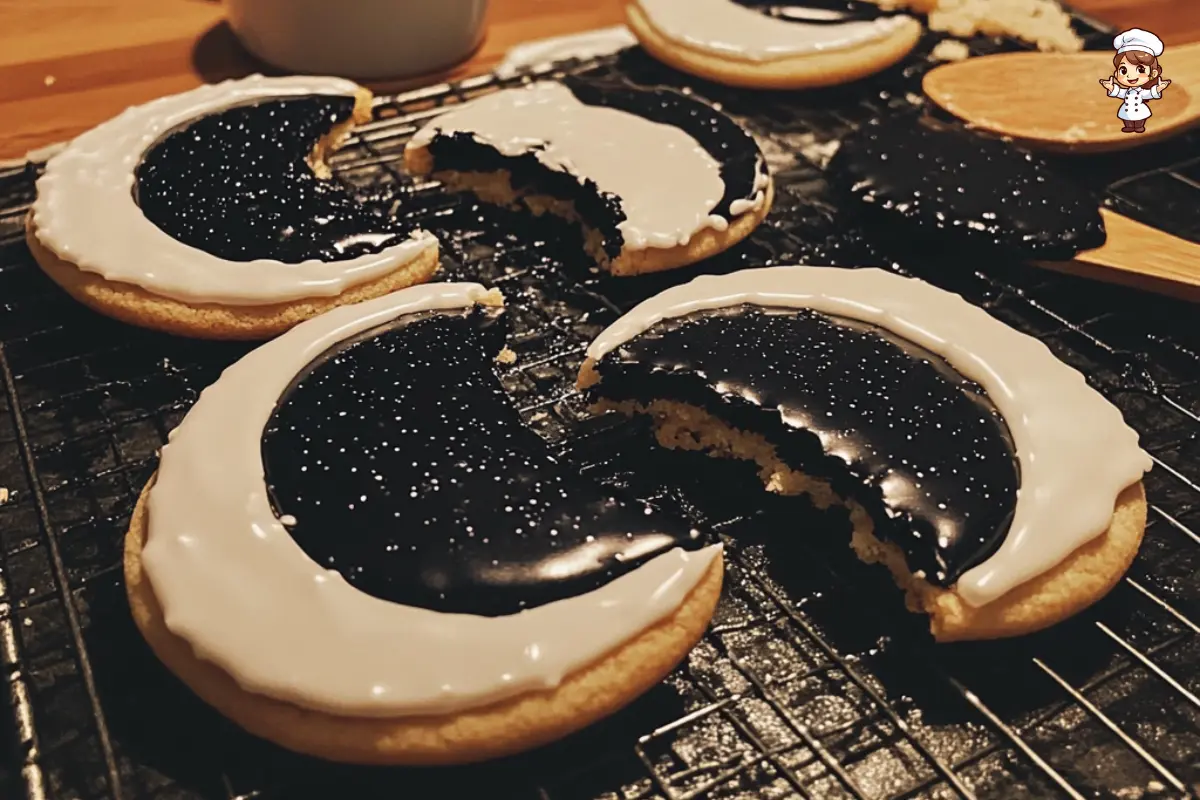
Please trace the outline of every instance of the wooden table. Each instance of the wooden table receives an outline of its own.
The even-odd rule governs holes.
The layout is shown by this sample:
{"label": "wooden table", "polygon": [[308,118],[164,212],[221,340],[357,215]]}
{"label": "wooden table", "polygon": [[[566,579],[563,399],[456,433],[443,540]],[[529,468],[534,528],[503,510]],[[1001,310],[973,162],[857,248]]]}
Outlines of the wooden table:
{"label": "wooden table", "polygon": [[[224,20],[220,0],[0,0],[0,159],[19,157],[31,149],[67,139],[129,106],[208,82],[265,70],[240,48]],[[496,65],[511,46],[524,41],[611,25],[622,21],[622,0],[491,0],[489,36],[483,46],[467,63],[445,75],[431,76],[428,81],[485,72]],[[1168,46],[1200,39],[1200,0],[1075,0],[1074,6],[1118,27],[1142,27],[1160,34]],[[385,84],[371,87],[383,90],[399,87]]]}

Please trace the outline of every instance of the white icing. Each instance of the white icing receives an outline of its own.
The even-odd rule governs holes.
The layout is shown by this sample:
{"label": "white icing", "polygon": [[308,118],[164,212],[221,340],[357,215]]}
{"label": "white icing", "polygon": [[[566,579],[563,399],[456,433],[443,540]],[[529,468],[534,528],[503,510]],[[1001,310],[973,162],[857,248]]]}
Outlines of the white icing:
{"label": "white icing", "polygon": [[1008,327],[960,297],[923,282],[875,269],[852,270],[826,267],[773,267],[700,278],[667,290],[637,306],[599,335],[586,352],[595,360],[664,319],[741,303],[782,307],[803,307],[879,325],[941,356],[961,374],[983,386],[1010,429],[1022,474],[1013,521],[1002,545],[994,555],[959,578],[954,591],[971,606],[982,606],[1057,565],[1073,551],[1109,529],[1117,495],[1151,468],[1151,459],[1138,445],[1138,433],[1126,425],[1120,411],[1086,383],[1083,375],[1057,359],[1042,342]]}
{"label": "white icing", "polygon": [[386,602],[361,592],[307,557],[272,512],[264,482],[260,438],[279,397],[296,374],[335,343],[409,312],[467,307],[488,291],[476,284],[432,284],[412,288],[357,305],[336,309],[306,322],[241,358],[203,393],[163,449],[157,479],[149,495],[149,535],[141,559],[169,629],[189,642],[199,657],[220,666],[246,690],[320,711],[362,717],[454,712],[491,703],[513,695],[554,687],[568,674],[596,660],[676,610],[720,551],[720,544],[692,553],[677,548],[592,592],[503,617],[448,614]]}
{"label": "white icing", "polygon": [[516,45],[508,51],[503,62],[495,70],[498,75],[511,76],[524,69],[542,65],[547,65],[571,59],[590,59],[611,54],[637,44],[637,40],[624,24],[567,35],[541,39]]}
{"label": "white icing", "polygon": [[856,20],[838,24],[811,24],[774,18],[727,0],[635,0],[649,23],[665,37],[682,44],[719,55],[761,62],[808,54],[848,49],[887,37],[903,26],[916,24],[914,19],[904,16],[885,16],[870,20]]}
{"label": "white icing", "polygon": [[154,294],[192,303],[210,302],[225,305],[259,305],[307,298],[336,296],[350,287],[381,277],[404,265],[437,242],[425,231],[378,253],[336,262],[313,260],[292,264],[264,259],[246,262],[227,261],[177,241],[148,221],[133,199],[134,173],[145,152],[171,130],[206,115],[239,104],[281,96],[326,95],[354,95],[356,84],[336,78],[304,76],[269,78],[258,75],[206,86],[133,107],[72,140],[63,150],[52,157],[37,184],[38,196],[32,211],[38,240],[49,250],[83,270],[113,281],[134,284]]}
{"label": "white icing", "polygon": [[[685,245],[702,229],[726,230],[730,221],[712,212],[726,192],[718,161],[683,130],[620,110],[581,103],[564,84],[541,82],[484,96],[432,120],[414,136],[407,147],[426,147],[437,134],[466,133],[510,158],[533,151],[546,168],[593,180],[600,190],[617,195],[627,219],[618,225],[627,249],[666,248]],[[755,198],[730,204],[736,215],[761,207],[768,178],[760,168],[756,173]]]}

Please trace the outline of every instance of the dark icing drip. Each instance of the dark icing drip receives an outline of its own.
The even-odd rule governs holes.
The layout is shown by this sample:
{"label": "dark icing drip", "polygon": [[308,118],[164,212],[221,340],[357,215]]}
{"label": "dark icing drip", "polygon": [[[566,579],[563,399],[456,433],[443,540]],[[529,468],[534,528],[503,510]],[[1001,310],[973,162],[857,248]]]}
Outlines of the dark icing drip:
{"label": "dark icing drip", "polygon": [[[754,139],[733,120],[703,102],[666,88],[644,89],[609,81],[599,82],[568,76],[562,81],[583,104],[613,108],[641,116],[652,121],[676,126],[695,139],[720,165],[720,175],[725,185],[724,195],[711,212],[730,219],[732,202],[741,199],[753,200],[757,174],[766,174],[765,162]],[[428,146],[437,169],[490,172],[504,169],[510,172],[513,185],[520,190],[547,194],[572,202],[588,225],[602,233],[605,254],[616,259],[624,245],[623,236],[617,226],[626,219],[616,196],[600,191],[593,181],[551,171],[539,163],[533,152],[514,157],[505,157],[491,146],[478,142],[468,133],[434,136]]]}
{"label": "dark icing drip", "polygon": [[732,0],[737,4],[756,10],[767,16],[786,21],[808,24],[833,25],[856,21],[868,21],[897,13],[885,11],[875,4],[853,0],[804,0],[804,2],[781,2],[781,0]]}
{"label": "dark icing drip", "polygon": [[559,464],[540,437],[527,428],[503,392],[491,362],[503,343],[503,317],[491,311],[410,314],[334,347],[311,364],[286,391],[264,432],[262,451],[267,484],[276,513],[297,518],[290,535],[316,563],[338,570],[354,587],[384,600],[441,611],[499,616],[591,591],[676,546],[695,550],[706,542],[699,533],[636,500],[616,496]]}
{"label": "dark icing drip", "polygon": [[872,120],[844,141],[829,165],[830,182],[852,198],[868,223],[898,240],[915,239],[942,249],[963,246],[1018,259],[1069,260],[1076,252],[1102,246],[1106,237],[1096,198],[1053,172],[1044,161],[999,140],[981,137],[931,119],[902,116]]}
{"label": "dark icing drip", "polygon": [[760,433],[775,445],[778,455],[792,467],[828,479],[841,495],[859,500],[875,520],[877,535],[903,549],[911,570],[944,587],[995,552],[1003,540],[1014,513],[1020,471],[1008,429],[980,386],[964,379],[939,357],[876,326],[811,311],[740,306],[662,322],[601,359],[597,366],[602,379],[594,394],[617,400],[675,399],[701,407],[740,429]]}
{"label": "dark icing drip", "polygon": [[374,253],[407,237],[413,229],[388,217],[383,206],[372,208],[355,199],[345,187],[333,180],[317,178],[306,161],[319,139],[353,114],[354,97],[312,96],[272,100],[230,108],[194,121],[163,138],[149,149],[136,171],[135,198],[147,219],[174,239],[215,256],[237,262],[266,258],[294,264],[311,259],[334,261]]}

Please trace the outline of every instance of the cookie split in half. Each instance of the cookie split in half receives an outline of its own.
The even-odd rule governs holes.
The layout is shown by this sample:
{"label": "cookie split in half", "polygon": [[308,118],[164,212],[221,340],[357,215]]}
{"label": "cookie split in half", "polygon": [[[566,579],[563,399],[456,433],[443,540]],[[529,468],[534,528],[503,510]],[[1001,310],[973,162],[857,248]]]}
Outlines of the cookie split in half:
{"label": "cookie split in half", "polygon": [[588,252],[599,266],[615,275],[633,275],[686,266],[726,250],[749,235],[770,210],[774,190],[764,158],[752,136],[732,120],[705,103],[669,89],[646,89],[567,78],[562,82],[542,82],[481,97],[433,119],[413,137],[405,151],[406,167],[416,175],[431,175],[453,190],[468,192],[491,204],[524,207],[536,214],[549,213],[582,223]]}
{"label": "cookie split in half", "polygon": [[1010,328],[951,292],[876,269],[779,267],[699,278],[647,300],[611,326],[591,346],[579,380],[598,409],[650,416],[663,446],[754,462],[767,489],[786,495],[808,495],[818,507],[846,506],[853,524],[853,547],[862,560],[884,563],[907,594],[910,608],[930,615],[932,632],[939,641],[1012,637],[1051,626],[1095,602],[1113,587],[1133,560],[1145,529],[1146,507],[1141,478],[1152,463],[1119,411],[1038,341]]}

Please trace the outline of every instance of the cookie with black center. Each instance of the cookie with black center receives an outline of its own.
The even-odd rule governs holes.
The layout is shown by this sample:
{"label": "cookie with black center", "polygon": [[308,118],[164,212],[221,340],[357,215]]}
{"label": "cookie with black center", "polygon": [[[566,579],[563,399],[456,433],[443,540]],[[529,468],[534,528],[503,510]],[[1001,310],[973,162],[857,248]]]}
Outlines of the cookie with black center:
{"label": "cookie with black center", "polygon": [[254,76],[195,89],[134,107],[76,138],[49,161],[37,185],[38,196],[27,218],[27,241],[41,269],[77,300],[99,312],[131,324],[196,338],[263,339],[338,305],[361,301],[429,280],[438,268],[438,245],[433,236],[393,217],[388,202],[364,202],[331,176],[326,160],[357,124],[371,119],[371,93],[346,80],[306,76],[275,78]]}
{"label": "cookie with black center", "polygon": [[501,388],[494,363],[503,348],[506,322],[499,295],[475,284],[430,284],[328,312],[293,329],[245,356],[206,389],[173,434],[135,510],[125,545],[125,575],[134,620],[159,658],[199,696],[247,730],[290,749],[337,761],[378,764],[448,764],[498,757],[547,743],[614,712],[663,679],[702,635],[714,610],[722,581],[722,549],[712,536],[564,468],[522,419]]}
{"label": "cookie with black center", "polygon": [[791,4],[762,0],[634,0],[626,5],[626,22],[643,48],[655,58],[684,72],[726,85],[766,89],[799,89],[834,86],[861,79],[893,66],[911,52],[921,37],[922,26],[915,18],[887,11],[865,0],[803,0]]}
{"label": "cookie with black center", "polygon": [[961,298],[923,282],[875,269],[779,267],[701,278],[651,298],[612,325],[591,346],[579,380],[597,409],[651,416],[663,446],[754,462],[767,489],[786,495],[808,495],[819,508],[846,506],[853,526],[852,546],[862,560],[884,563],[907,594],[909,608],[929,615],[933,635],[941,641],[1011,637],[1049,627],[1095,602],[1117,583],[1135,556],[1145,528],[1146,504],[1141,479],[1152,463],[1119,411],[1038,340],[1011,329]]}
{"label": "cookie with black center", "polygon": [[725,115],[699,100],[669,89],[646,89],[568,77],[562,82],[542,82],[481,97],[433,119],[412,138],[405,151],[406,167],[416,175],[431,175],[453,190],[468,192],[493,205],[525,207],[536,214],[550,213],[582,223],[587,250],[599,266],[615,275],[633,275],[686,266],[726,250],[749,235],[769,212],[774,190],[764,158],[752,136]]}

